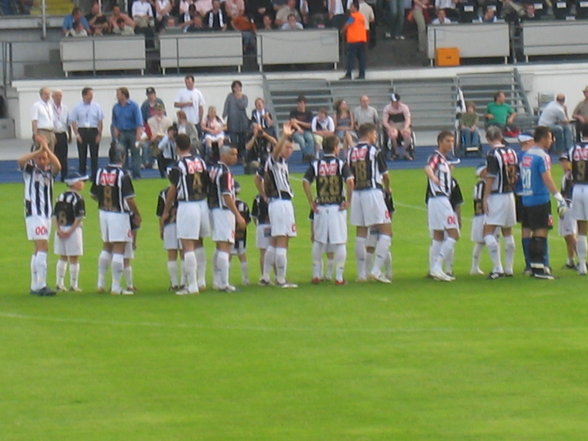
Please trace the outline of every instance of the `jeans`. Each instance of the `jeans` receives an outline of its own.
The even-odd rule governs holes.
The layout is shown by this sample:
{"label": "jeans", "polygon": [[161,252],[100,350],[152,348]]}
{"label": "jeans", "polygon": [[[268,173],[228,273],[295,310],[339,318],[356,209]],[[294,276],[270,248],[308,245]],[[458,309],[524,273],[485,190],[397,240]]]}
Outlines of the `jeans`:
{"label": "jeans", "polygon": [[347,43],[347,64],[346,77],[351,77],[355,62],[355,58],[359,59],[358,60],[359,68],[359,78],[365,78],[366,60],[366,45],[365,41],[360,43]]}
{"label": "jeans", "polygon": [[152,143],[151,141],[143,141],[141,142],[141,146],[142,154],[141,152],[142,160],[142,164],[143,164],[145,168],[150,168],[153,166],[154,160],[152,149],[151,147]]}
{"label": "jeans", "polygon": [[126,162],[127,166],[131,171],[133,178],[140,178],[141,161],[140,146],[136,146],[136,135],[135,130],[124,130],[126,131],[121,131],[117,140],[120,146],[124,148],[128,157]]}
{"label": "jeans", "polygon": [[462,146],[465,148],[475,146],[480,146],[481,144],[480,139],[480,135],[478,130],[471,131],[470,128],[461,128],[461,135],[463,143]]}
{"label": "jeans", "polygon": [[573,140],[571,128],[569,124],[563,125],[553,125],[549,127],[552,131],[555,138],[554,143],[551,149],[554,153],[559,154],[566,152],[571,148],[573,144]]}
{"label": "jeans", "polygon": [[404,23],[404,0],[387,0],[389,9],[390,17],[390,31],[393,37],[398,37],[402,35]]}
{"label": "jeans", "polygon": [[311,131],[305,130],[302,134],[298,132],[293,134],[293,141],[299,145],[303,156],[315,156],[315,147],[314,138]]}

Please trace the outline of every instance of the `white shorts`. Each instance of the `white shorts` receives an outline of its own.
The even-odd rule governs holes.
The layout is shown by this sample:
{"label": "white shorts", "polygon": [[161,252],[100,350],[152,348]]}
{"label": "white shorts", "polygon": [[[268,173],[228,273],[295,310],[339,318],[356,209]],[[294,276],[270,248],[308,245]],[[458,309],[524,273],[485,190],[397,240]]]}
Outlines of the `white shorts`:
{"label": "white shorts", "polygon": [[100,225],[102,241],[107,243],[116,242],[127,242],[132,241],[132,234],[130,224],[130,218],[128,213],[111,212],[100,210],[99,213]]}
{"label": "white shorts", "polygon": [[514,193],[509,193],[501,194],[502,193],[489,194],[488,201],[489,214],[485,215],[484,225],[494,225],[507,228],[515,225],[516,221],[516,211]]}
{"label": "white shorts", "polygon": [[200,201],[185,202],[181,201],[179,202],[176,216],[176,221],[177,235],[178,239],[182,239],[197,240],[210,235],[210,224],[208,204],[206,200]]}
{"label": "white shorts", "polygon": [[163,241],[164,249],[169,250],[177,250],[181,249],[181,245],[177,236],[177,232],[176,223],[171,223],[164,226],[163,233]]}
{"label": "white shorts", "polygon": [[34,241],[39,240],[49,240],[51,229],[51,219],[46,217],[38,216],[27,216],[25,220],[27,236],[28,240]]}
{"label": "white shorts", "polygon": [[575,219],[581,221],[588,221],[588,185],[575,184],[573,188],[572,199],[571,211]]}
{"label": "white shorts", "polygon": [[212,228],[212,240],[215,242],[224,242],[235,243],[235,215],[229,210],[216,208],[211,210]]}
{"label": "white shorts", "polygon": [[256,248],[261,249],[267,249],[271,244],[271,224],[260,224],[256,226]]}
{"label": "white shorts", "polygon": [[563,237],[571,235],[577,235],[577,222],[575,218],[571,209],[567,210],[563,217],[564,218],[559,218],[558,229],[559,235]]}
{"label": "white shorts", "polygon": [[279,236],[296,237],[297,233],[293,206],[291,200],[283,199],[271,199],[268,205],[268,211],[271,227],[271,236],[275,237]]}
{"label": "white shorts", "polygon": [[366,227],[373,225],[377,225],[391,223],[391,215],[387,209],[382,190],[378,189],[370,189],[368,190],[353,191],[351,201],[351,224],[355,226]]}
{"label": "white shorts", "polygon": [[345,244],[347,241],[347,210],[339,210],[339,205],[324,205],[318,207],[317,211],[314,216],[313,226],[314,234],[314,241],[324,244]]}
{"label": "white shorts", "polygon": [[375,248],[377,241],[379,237],[379,229],[376,227],[371,227],[373,228],[369,228],[365,246],[370,248]]}
{"label": "white shorts", "polygon": [[[67,239],[62,239],[55,233],[54,248],[54,254],[61,256],[83,256],[83,237],[82,228],[78,226],[74,231]],[[58,227],[62,230],[69,230],[70,226],[64,227]]]}
{"label": "white shorts", "polygon": [[478,243],[484,243],[483,225],[484,227],[484,215],[477,215],[472,219],[471,236],[471,241]]}
{"label": "white shorts", "polygon": [[452,208],[448,198],[446,197],[430,197],[427,203],[428,223],[429,231],[440,231],[452,229],[456,229],[459,230],[458,218],[455,212]]}

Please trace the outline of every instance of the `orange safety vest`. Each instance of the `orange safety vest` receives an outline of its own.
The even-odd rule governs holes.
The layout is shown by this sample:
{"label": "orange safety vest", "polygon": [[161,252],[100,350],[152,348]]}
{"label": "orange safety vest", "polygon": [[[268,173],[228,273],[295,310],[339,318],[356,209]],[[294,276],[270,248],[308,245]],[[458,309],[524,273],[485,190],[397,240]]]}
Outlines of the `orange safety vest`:
{"label": "orange safety vest", "polygon": [[367,34],[365,26],[365,18],[363,14],[358,11],[351,13],[350,17],[353,18],[353,23],[351,23],[347,29],[346,35],[346,39],[347,43],[354,43],[367,42]]}

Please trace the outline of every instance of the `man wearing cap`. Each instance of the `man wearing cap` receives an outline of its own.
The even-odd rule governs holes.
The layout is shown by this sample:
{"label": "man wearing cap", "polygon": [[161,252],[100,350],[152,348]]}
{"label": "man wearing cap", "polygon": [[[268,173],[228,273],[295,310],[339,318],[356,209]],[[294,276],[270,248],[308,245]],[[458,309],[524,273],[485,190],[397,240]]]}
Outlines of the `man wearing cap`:
{"label": "man wearing cap", "polygon": [[100,105],[93,100],[94,96],[93,89],[89,87],[82,88],[82,102],[77,105],[73,110],[69,118],[77,143],[79,162],[79,168],[78,170],[81,175],[86,175],[86,168],[88,149],[89,149],[91,161],[91,176],[94,177],[98,168],[98,160],[99,146],[102,134],[104,115]]}
{"label": "man wearing cap", "polygon": [[588,123],[588,85],[583,90],[584,99],[577,104],[572,113],[572,117],[576,122],[576,126],[577,134],[576,138],[579,142],[582,138],[581,131],[581,126],[586,123]]}
{"label": "man wearing cap", "polygon": [[554,152],[559,155],[570,149],[572,145],[572,133],[567,112],[567,107],[565,104],[565,95],[561,93],[556,95],[555,100],[552,101],[545,106],[538,121],[538,125],[549,127],[555,137]]}
{"label": "man wearing cap", "polygon": [[413,160],[413,147],[411,144],[412,129],[411,128],[411,115],[409,107],[400,101],[400,96],[396,93],[390,94],[390,103],[384,107],[382,117],[383,130],[385,134],[390,142],[391,155],[393,160],[398,158],[398,143],[400,135],[405,151],[403,157],[408,160]]}
{"label": "man wearing cap", "polygon": [[164,101],[157,97],[155,89],[152,87],[148,87],[146,90],[147,99],[142,103],[141,108],[141,113],[144,121],[147,122],[151,117],[155,115],[155,108],[157,104],[162,105],[165,114],[166,114]]}

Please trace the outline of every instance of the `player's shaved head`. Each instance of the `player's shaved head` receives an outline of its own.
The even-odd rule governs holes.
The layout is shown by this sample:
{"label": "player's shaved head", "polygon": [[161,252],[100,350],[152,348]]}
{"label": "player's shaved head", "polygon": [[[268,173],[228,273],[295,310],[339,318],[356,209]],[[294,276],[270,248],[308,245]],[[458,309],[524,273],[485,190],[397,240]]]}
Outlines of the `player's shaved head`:
{"label": "player's shaved head", "polygon": [[183,152],[189,151],[191,147],[191,144],[189,136],[185,134],[180,134],[176,136],[176,145],[178,149],[179,150]]}

